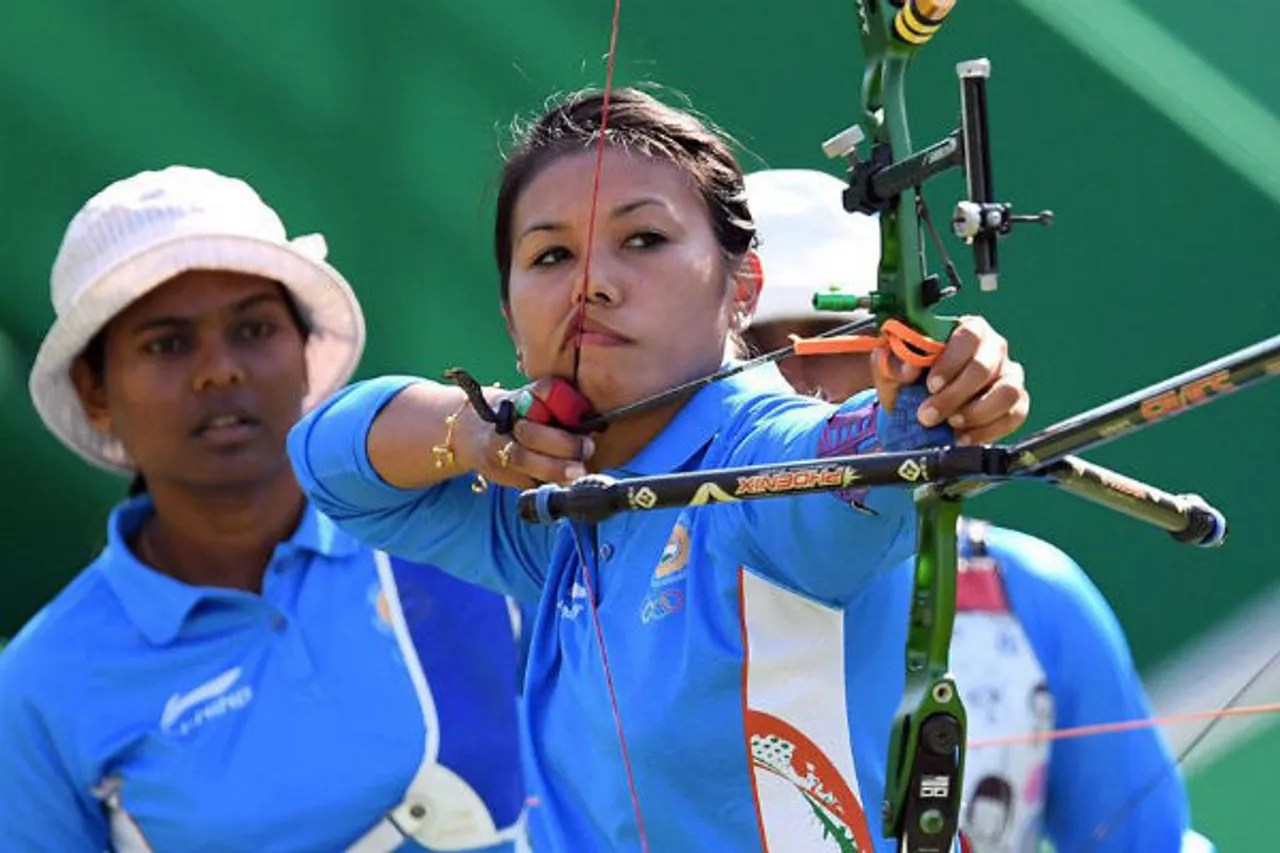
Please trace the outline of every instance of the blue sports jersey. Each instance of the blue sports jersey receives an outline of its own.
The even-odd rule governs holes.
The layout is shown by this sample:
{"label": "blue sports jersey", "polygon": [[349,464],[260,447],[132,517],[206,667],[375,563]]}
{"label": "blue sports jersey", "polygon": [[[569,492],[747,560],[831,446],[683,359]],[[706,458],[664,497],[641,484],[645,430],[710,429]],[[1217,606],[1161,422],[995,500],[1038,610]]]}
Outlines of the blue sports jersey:
{"label": "blue sports jersey", "polygon": [[[28,853],[100,853],[104,850],[343,851],[366,834],[403,798],[414,775],[427,766],[436,792],[460,796],[497,830],[482,849],[512,851],[523,807],[518,748],[515,648],[507,605],[501,598],[429,567],[390,560],[359,543],[309,506],[294,536],[277,546],[259,594],[186,585],[137,561],[125,542],[153,510],[148,496],[122,503],[112,514],[102,554],[24,628],[0,655],[0,848]],[[402,851],[431,849],[411,841],[399,845]]]}
{"label": "blue sports jersey", "polygon": [[[983,524],[980,543],[972,536],[977,525],[966,521],[961,544],[959,608],[950,659],[968,709],[969,735],[975,740],[1025,734],[1038,728],[1068,728],[1102,722],[1149,718],[1149,702],[1113,612],[1087,575],[1064,552],[1035,537]],[[1046,838],[1060,851],[1084,849],[1094,828],[1104,833],[1095,853],[1179,848],[1171,841],[1181,835],[1183,853],[1214,853],[1214,845],[1190,828],[1185,786],[1159,730],[1152,728],[1097,738],[1095,743],[1067,740],[1035,746],[1020,745],[970,750],[966,764],[962,826],[969,835],[971,853],[1037,853]],[[882,581],[892,588],[897,612],[909,610],[913,567],[910,561]],[[905,621],[897,635],[872,620],[865,641],[905,646]],[[1030,692],[1014,693],[1012,672],[1025,666],[1033,670],[1035,685]],[[887,688],[878,715],[887,725],[898,707],[892,696],[899,685]],[[855,657],[859,625],[846,619],[847,657]],[[1048,699],[1049,719],[1034,722],[1040,699]],[[521,603],[526,626],[536,617],[536,605]],[[1085,659],[1065,663],[1066,650],[1081,649]],[[992,787],[1003,799],[978,792]],[[994,632],[996,643],[982,642]],[[1094,675],[1079,679],[1082,670]]]}
{"label": "blue sports jersey", "polygon": [[[892,611],[892,588],[881,582],[913,549],[915,514],[907,490],[887,488],[619,515],[599,525],[534,526],[516,519],[516,491],[497,487],[477,496],[465,476],[420,491],[391,488],[370,466],[366,448],[367,432],[380,409],[413,379],[387,376],[348,387],[301,421],[290,434],[290,456],[304,488],[340,526],[368,543],[523,599],[540,601],[531,626],[523,728],[538,807],[534,843],[547,850],[636,850],[641,818],[651,850],[666,850],[887,850],[880,818],[891,717],[901,695],[903,644],[884,630],[905,617]],[[869,393],[835,407],[795,395],[771,366],[704,387],[689,400],[659,436],[625,466],[629,473],[652,474],[795,460],[920,438],[909,415],[890,425]],[[593,595],[630,762],[639,815],[632,801],[592,613]]]}
{"label": "blue sports jersey", "polygon": [[[962,526],[961,561],[951,662],[968,712],[970,740],[976,741],[1105,723],[1148,719],[1152,711],[1121,628],[1104,598],[1080,567],[1058,548],[1026,534],[968,521]],[[1087,850],[1091,853],[1179,850],[1185,836],[1191,849],[1210,849],[1190,831],[1186,790],[1161,732],[1155,727],[1104,735],[970,749],[966,766],[963,826],[974,853],[1036,853],[1043,836],[1064,853]],[[900,609],[909,606],[910,584],[896,583]]]}

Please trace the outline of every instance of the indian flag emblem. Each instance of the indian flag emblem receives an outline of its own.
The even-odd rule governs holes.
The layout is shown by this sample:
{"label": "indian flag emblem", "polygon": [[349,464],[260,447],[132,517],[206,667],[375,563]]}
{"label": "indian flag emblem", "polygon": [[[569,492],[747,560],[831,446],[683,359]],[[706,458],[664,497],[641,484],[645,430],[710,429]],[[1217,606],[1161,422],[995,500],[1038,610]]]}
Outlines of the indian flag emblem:
{"label": "indian flag emblem", "polygon": [[652,583],[657,584],[672,582],[686,566],[689,558],[689,534],[687,528],[681,519],[675,526],[661,556],[652,578]]}

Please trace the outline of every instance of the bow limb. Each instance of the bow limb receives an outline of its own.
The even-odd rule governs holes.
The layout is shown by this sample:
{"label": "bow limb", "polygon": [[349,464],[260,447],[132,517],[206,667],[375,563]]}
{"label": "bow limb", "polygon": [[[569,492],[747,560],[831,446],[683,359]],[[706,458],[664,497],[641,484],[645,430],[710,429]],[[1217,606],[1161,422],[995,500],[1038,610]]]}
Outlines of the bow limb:
{"label": "bow limb", "polygon": [[[854,126],[823,145],[829,157],[849,157],[849,186],[844,195],[845,210],[880,216],[881,250],[877,288],[870,296],[817,295],[813,302],[818,309],[871,311],[881,326],[881,351],[891,350],[918,366],[932,365],[955,323],[934,313],[934,306],[959,291],[960,280],[937,238],[920,188],[929,178],[955,166],[964,170],[968,198],[957,205],[952,220],[954,232],[973,247],[975,275],[982,290],[995,290],[998,277],[996,243],[1017,222],[1051,223],[1052,213],[1016,217],[1008,204],[994,202],[987,131],[986,84],[991,65],[984,58],[957,64],[962,104],[962,126],[935,144],[919,150],[912,146],[905,95],[905,74],[914,55],[940,28],[956,0],[856,0],[866,67],[862,88],[863,116],[871,142],[870,159],[860,161],[856,147],[867,135]],[[924,488],[915,492],[918,523],[916,556],[905,665],[905,692],[892,732],[883,812],[885,837],[896,838],[903,853],[938,853],[951,850],[958,832],[965,753],[966,713],[949,668],[958,568],[957,527],[962,511],[962,494]],[[917,383],[880,402],[901,428],[913,428],[919,406],[929,394]],[[943,257],[948,282],[927,272],[922,226],[927,227]],[[926,435],[925,444],[947,446],[954,442],[949,430],[937,427]]]}

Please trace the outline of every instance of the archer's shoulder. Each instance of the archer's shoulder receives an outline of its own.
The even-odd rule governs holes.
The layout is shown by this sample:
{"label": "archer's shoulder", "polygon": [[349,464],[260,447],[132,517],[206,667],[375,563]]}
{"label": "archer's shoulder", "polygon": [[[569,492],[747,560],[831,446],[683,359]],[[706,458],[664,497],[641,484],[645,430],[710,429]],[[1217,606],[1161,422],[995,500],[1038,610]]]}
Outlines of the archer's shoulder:
{"label": "archer's shoulder", "polygon": [[101,571],[101,557],[82,571],[19,630],[0,652],[0,694],[15,697],[43,693],[47,690],[57,692],[68,683],[67,673],[79,670],[94,659],[94,644],[101,641],[104,621],[121,622],[111,618],[119,608]]}
{"label": "archer's shoulder", "polygon": [[1035,600],[1040,606],[1058,604],[1091,610],[1103,603],[1101,593],[1080,565],[1059,546],[1024,532],[983,523],[981,535],[988,553],[999,565],[1002,576],[1014,599]]}
{"label": "archer's shoulder", "polygon": [[[775,364],[766,364],[747,370],[717,383],[723,405],[729,410],[735,412],[750,410],[781,404],[790,404],[822,406],[821,402],[811,397],[807,397],[796,392],[783,376]],[[734,366],[732,361],[724,367]]]}
{"label": "archer's shoulder", "polygon": [[873,389],[862,390],[839,404],[800,394],[791,387],[774,364],[760,366],[719,383],[719,401],[724,416],[733,422],[786,430],[793,429],[808,430],[865,421],[875,426],[877,396]]}
{"label": "archer's shoulder", "polygon": [[778,440],[784,441],[789,433],[803,432],[831,417],[837,410],[831,404],[797,393],[786,381],[775,365],[763,365],[726,379],[704,390],[715,396],[722,436],[731,440],[762,431],[776,433]]}

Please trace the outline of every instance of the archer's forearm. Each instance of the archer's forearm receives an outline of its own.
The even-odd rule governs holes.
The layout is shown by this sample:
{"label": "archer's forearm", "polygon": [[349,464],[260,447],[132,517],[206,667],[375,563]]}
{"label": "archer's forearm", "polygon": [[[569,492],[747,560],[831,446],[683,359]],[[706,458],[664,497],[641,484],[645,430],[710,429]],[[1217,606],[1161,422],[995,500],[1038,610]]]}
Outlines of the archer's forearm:
{"label": "archer's forearm", "polygon": [[367,431],[366,452],[373,470],[388,484],[401,489],[421,489],[464,474],[472,468],[467,462],[478,432],[485,429],[459,388],[418,379],[403,386],[400,391],[380,406]]}
{"label": "archer's forearm", "polygon": [[458,451],[433,453],[432,447],[456,446],[466,426],[462,417],[450,437],[446,419],[464,407],[462,391],[409,376],[387,376],[353,384],[338,392],[305,416],[291,430],[288,441],[289,457],[302,486],[316,501],[331,508],[363,511],[403,500],[405,491],[418,491],[462,474],[465,463]]}

